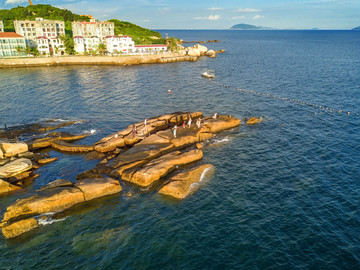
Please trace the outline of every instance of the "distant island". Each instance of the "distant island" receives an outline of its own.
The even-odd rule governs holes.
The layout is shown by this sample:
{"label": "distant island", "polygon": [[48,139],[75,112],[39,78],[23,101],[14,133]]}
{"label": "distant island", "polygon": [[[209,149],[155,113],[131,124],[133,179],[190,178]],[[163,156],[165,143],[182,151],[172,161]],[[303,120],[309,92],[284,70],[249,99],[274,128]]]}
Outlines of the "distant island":
{"label": "distant island", "polygon": [[358,27],[356,27],[351,30],[360,30],[360,26]]}
{"label": "distant island", "polygon": [[234,30],[276,30],[273,28],[265,27],[261,26],[257,26],[248,24],[237,24],[233,26],[229,29]]}

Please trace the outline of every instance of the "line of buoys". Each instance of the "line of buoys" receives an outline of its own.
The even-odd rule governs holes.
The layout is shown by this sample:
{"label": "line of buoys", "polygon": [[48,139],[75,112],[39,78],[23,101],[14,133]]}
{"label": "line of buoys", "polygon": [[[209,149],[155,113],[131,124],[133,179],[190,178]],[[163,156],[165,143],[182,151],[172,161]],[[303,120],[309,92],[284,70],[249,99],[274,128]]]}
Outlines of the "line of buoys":
{"label": "line of buoys", "polygon": [[[268,94],[255,91],[251,90],[246,90],[234,87],[221,83],[218,82],[214,80],[208,80],[211,82],[220,86],[242,92],[246,93],[250,93],[252,94],[266,96],[277,99],[291,102],[309,106],[319,109],[324,110],[324,111],[329,113],[333,113],[338,112],[336,113],[340,114],[344,112],[344,110],[337,110],[333,108],[326,106],[319,105],[308,102],[306,102],[296,99],[287,98],[273,95],[269,93]],[[350,116],[359,116],[359,113],[353,113],[349,111],[345,113]],[[313,115],[317,115],[316,111]]]}

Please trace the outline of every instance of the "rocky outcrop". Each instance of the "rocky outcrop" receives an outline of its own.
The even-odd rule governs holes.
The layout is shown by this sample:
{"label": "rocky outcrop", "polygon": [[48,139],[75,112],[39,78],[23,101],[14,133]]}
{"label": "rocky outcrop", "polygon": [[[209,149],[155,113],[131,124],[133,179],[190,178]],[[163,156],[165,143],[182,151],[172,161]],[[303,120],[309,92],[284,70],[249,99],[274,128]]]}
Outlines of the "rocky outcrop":
{"label": "rocky outcrop", "polygon": [[193,193],[199,188],[199,184],[203,178],[213,173],[214,167],[210,164],[201,165],[196,167],[192,169],[178,174],[172,177],[163,185],[159,191],[160,194],[167,195],[173,197],[177,199],[183,199]]}
{"label": "rocky outcrop", "polygon": [[75,135],[63,132],[54,132],[49,134],[45,137],[36,139],[28,142],[30,150],[34,150],[51,146],[51,143],[57,140],[59,140],[69,142],[82,139],[88,136],[88,134],[85,134]]}
{"label": "rocky outcrop", "polygon": [[80,153],[93,151],[94,150],[94,146],[92,145],[77,145],[68,143],[61,140],[58,140],[51,142],[51,147],[52,147],[58,150],[66,152]]}
{"label": "rocky outcrop", "polygon": [[250,125],[255,124],[262,122],[262,120],[258,118],[254,117],[253,117],[249,119],[248,119],[246,123],[246,124]]}
{"label": "rocky outcrop", "polygon": [[15,143],[5,142],[0,142],[0,148],[2,152],[0,155],[3,154],[4,157],[12,157],[24,152],[27,152],[28,150],[28,146],[26,143],[20,142]]}
{"label": "rocky outcrop", "polygon": [[[18,200],[7,208],[2,221],[2,230],[5,237],[13,237],[27,231],[29,226],[33,229],[34,225],[28,226],[28,222],[23,220],[31,217],[35,217],[39,215],[51,212],[56,212],[65,210],[77,204],[97,198],[114,194],[120,192],[122,189],[118,181],[110,178],[98,179],[94,179],[84,179],[71,186],[59,186],[60,183],[54,183],[54,187],[50,186],[39,191],[34,195],[27,198]],[[18,228],[25,224],[23,229]],[[22,222],[18,223],[20,219]],[[35,224],[32,221],[31,224]]]}
{"label": "rocky outcrop", "polygon": [[175,151],[171,153],[158,158],[140,167],[133,169],[128,169],[123,172],[122,176],[122,180],[128,181],[143,187],[146,187],[152,184],[153,182],[158,180],[166,175],[173,170],[178,166],[184,165],[199,160],[204,156],[201,150],[193,150],[186,152]]}
{"label": "rocky outcrop", "polygon": [[39,225],[36,219],[34,218],[30,218],[28,219],[20,220],[2,228],[2,232],[5,238],[11,238],[15,237],[32,230],[39,227]]}
{"label": "rocky outcrop", "polygon": [[5,195],[6,195],[15,191],[19,191],[23,190],[23,189],[17,186],[11,184],[5,181],[0,179],[0,196]]}
{"label": "rocky outcrop", "polygon": [[205,56],[212,57],[216,57],[216,52],[213,50],[209,50],[205,52]]}
{"label": "rocky outcrop", "polygon": [[31,160],[25,158],[21,158],[7,163],[1,167],[0,168],[0,178],[9,178],[16,175],[29,170],[33,167]]}

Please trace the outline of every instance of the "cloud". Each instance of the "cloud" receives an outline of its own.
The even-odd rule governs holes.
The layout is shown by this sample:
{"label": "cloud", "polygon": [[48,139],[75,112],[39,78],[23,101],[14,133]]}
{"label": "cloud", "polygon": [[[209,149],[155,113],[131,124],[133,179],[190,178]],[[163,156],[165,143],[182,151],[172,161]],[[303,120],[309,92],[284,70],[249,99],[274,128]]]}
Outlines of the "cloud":
{"label": "cloud", "polygon": [[260,15],[255,15],[255,16],[251,18],[254,20],[260,19],[265,17]]}
{"label": "cloud", "polygon": [[235,12],[247,13],[256,12],[260,12],[260,10],[251,8],[239,8],[235,10],[232,11]]}
{"label": "cloud", "polygon": [[163,8],[158,8],[158,13],[160,14],[164,14],[169,12],[170,10],[170,8],[168,7],[161,7]]}
{"label": "cloud", "polygon": [[220,19],[221,16],[219,15],[211,15],[207,17],[195,17],[192,19],[199,20],[216,20]]}
{"label": "cloud", "polygon": [[6,4],[10,4],[8,5],[15,4],[19,4],[24,3],[29,1],[25,0],[6,0],[5,3]]}
{"label": "cloud", "polygon": [[208,8],[208,10],[213,11],[222,10],[225,8],[217,7],[210,7],[212,8]]}

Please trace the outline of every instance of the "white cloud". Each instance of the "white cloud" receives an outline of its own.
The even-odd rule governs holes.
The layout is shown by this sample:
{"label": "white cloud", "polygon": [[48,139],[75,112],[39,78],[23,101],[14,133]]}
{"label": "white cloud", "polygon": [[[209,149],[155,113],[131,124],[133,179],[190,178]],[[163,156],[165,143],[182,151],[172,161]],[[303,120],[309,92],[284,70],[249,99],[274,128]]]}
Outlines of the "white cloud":
{"label": "white cloud", "polygon": [[233,11],[236,12],[249,13],[254,12],[260,12],[260,10],[251,8],[239,8]]}
{"label": "white cloud", "polygon": [[236,20],[243,19],[246,17],[244,16],[235,16],[231,17],[232,20]]}
{"label": "white cloud", "polygon": [[211,15],[207,17],[195,17],[192,19],[199,20],[216,20],[220,19],[221,16],[219,15]]}
{"label": "white cloud", "polygon": [[208,8],[208,10],[213,11],[222,10],[225,8],[217,7],[210,7],[212,8]]}
{"label": "white cloud", "polygon": [[255,15],[255,16],[251,18],[254,20],[260,19],[265,17],[260,15]]}
{"label": "white cloud", "polygon": [[18,4],[28,2],[27,0],[6,0],[5,3],[6,4]]}
{"label": "white cloud", "polygon": [[216,20],[220,19],[220,15],[211,15],[207,18],[210,20]]}

